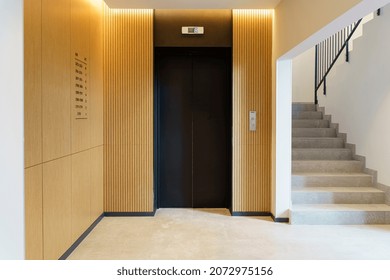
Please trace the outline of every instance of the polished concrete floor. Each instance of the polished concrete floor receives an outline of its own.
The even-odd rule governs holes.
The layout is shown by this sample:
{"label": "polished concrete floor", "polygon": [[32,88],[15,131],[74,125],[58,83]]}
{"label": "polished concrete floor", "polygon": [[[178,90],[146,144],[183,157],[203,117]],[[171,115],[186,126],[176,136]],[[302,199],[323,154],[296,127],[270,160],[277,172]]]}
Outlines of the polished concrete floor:
{"label": "polished concrete floor", "polygon": [[72,254],[68,259],[140,259],[144,260],[153,259],[258,259],[298,259],[302,260],[317,259],[385,259],[390,260],[390,225],[334,226],[302,226],[274,223],[269,217],[231,217],[228,211],[223,209],[159,209],[154,217],[105,217]]}

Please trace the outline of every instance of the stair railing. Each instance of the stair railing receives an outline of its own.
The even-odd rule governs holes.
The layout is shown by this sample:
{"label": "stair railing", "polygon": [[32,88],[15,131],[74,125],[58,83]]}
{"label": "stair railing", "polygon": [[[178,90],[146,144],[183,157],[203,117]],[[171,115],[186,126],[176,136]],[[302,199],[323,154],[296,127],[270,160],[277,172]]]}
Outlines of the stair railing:
{"label": "stair railing", "polygon": [[318,91],[323,84],[323,92],[326,96],[326,80],[327,76],[332,68],[333,67],[344,50],[346,48],[346,61],[349,62],[349,42],[354,33],[360,24],[362,20],[362,19],[348,26],[343,29],[322,42],[316,45],[315,50],[315,104],[318,104]]}

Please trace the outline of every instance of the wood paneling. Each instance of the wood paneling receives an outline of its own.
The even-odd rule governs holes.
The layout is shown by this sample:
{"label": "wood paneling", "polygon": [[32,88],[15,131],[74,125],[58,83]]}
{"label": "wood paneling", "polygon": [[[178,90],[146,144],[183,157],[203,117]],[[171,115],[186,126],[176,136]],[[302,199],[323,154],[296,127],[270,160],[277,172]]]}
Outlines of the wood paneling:
{"label": "wood paneling", "polygon": [[72,170],[71,166],[72,160],[70,156],[43,164],[43,210],[44,232],[44,259],[58,259],[70,246],[72,242],[71,226],[72,226]]}
{"label": "wood paneling", "polygon": [[90,117],[91,139],[91,147],[95,147],[103,145],[103,7],[102,2],[97,2],[96,5],[91,5],[90,35],[90,75],[90,81],[89,83],[90,89],[89,93],[90,97]]}
{"label": "wood paneling", "polygon": [[153,10],[113,10],[105,9],[104,68],[104,141],[105,146],[104,153],[105,167],[104,200],[104,210],[110,212],[153,212]]}
{"label": "wood paneling", "polygon": [[70,97],[70,56],[71,52],[70,47],[70,0],[42,0],[42,93],[43,143],[43,161],[47,161],[62,157],[70,154],[71,150]]}
{"label": "wood paneling", "polygon": [[91,218],[90,219],[91,199],[91,154],[90,150],[76,154],[72,155],[72,241],[74,241],[87,229],[90,224]]}
{"label": "wood paneling", "polygon": [[24,0],[24,55],[25,59],[24,64],[24,69],[25,91],[24,96],[25,114],[24,118],[25,128],[25,167],[29,167],[38,164],[42,162],[42,109],[41,80],[42,70],[41,63],[42,59],[41,38],[41,0]]}
{"label": "wood paneling", "polygon": [[[26,257],[31,258],[58,259],[80,235],[103,211],[103,37],[103,1],[99,0],[25,0],[25,141],[26,167],[35,166],[26,170]],[[88,58],[90,70],[89,82],[91,86],[88,90],[91,97],[89,105],[91,113],[88,120],[76,121],[73,109],[75,78],[74,73],[75,51]]]}
{"label": "wood paneling", "polygon": [[[233,17],[233,212],[270,212],[271,172],[272,103],[272,66],[271,62],[272,56],[272,12],[265,10],[233,10]],[[249,132],[249,111],[257,111],[257,131]]]}
{"label": "wood paneling", "polygon": [[[84,79],[88,82],[90,77],[84,75],[88,75],[90,71],[89,42],[90,25],[90,9],[89,0],[71,0],[71,73],[71,89],[70,93],[71,103],[71,125],[72,153],[76,153],[88,149],[90,146],[91,139],[90,128],[90,115],[85,119],[77,119],[76,116],[77,109],[76,108],[76,99],[75,91],[80,89],[75,86],[81,83],[84,87],[82,91],[89,95],[88,83],[76,81],[76,76],[80,76],[75,71],[75,60],[76,56],[83,61],[86,57],[86,66],[83,74]],[[84,103],[84,106],[90,107],[88,103]],[[78,94],[76,98],[81,97]],[[89,107],[88,112],[91,111]]]}
{"label": "wood paneling", "polygon": [[101,146],[91,150],[91,212],[91,223],[99,217],[103,212],[103,146]]}
{"label": "wood paneling", "polygon": [[32,260],[36,260],[43,259],[43,224],[42,213],[43,209],[42,194],[42,165],[38,165],[33,167],[25,169],[25,212],[26,230],[25,234],[26,238],[26,259]]}

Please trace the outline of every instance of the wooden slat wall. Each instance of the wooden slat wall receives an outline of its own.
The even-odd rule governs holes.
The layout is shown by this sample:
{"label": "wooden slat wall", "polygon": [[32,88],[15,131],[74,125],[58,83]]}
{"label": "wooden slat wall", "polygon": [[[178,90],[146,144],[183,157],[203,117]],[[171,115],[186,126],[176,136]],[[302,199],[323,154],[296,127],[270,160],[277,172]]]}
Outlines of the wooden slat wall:
{"label": "wooden slat wall", "polygon": [[[272,49],[272,12],[265,10],[233,10],[233,17],[233,212],[270,212],[271,174],[271,136],[272,116],[271,112],[272,90],[272,71],[271,67]],[[249,111],[257,111],[257,132],[249,132]]]}
{"label": "wooden slat wall", "polygon": [[[25,18],[25,162],[26,254],[27,259],[58,259],[79,236],[103,211],[103,8],[104,2],[100,0],[24,0]],[[89,105],[91,114],[87,120],[75,120],[74,113],[74,59],[75,51],[89,58]]]}
{"label": "wooden slat wall", "polygon": [[112,10],[105,8],[104,67],[104,142],[104,211],[109,212],[153,212],[153,10]]}

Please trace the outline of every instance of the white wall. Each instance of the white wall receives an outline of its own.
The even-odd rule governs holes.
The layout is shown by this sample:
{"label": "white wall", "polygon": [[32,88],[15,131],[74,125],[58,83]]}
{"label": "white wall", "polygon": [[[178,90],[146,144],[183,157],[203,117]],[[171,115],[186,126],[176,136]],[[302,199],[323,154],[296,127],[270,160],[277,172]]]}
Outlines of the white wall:
{"label": "white wall", "polygon": [[[293,88],[293,102],[314,102],[314,90],[315,68],[315,48],[313,47],[300,55],[296,57],[292,60],[293,74],[292,78]],[[370,14],[364,17],[361,25],[359,25],[351,39],[350,44],[350,50],[353,51],[353,44],[354,40],[362,36],[363,32],[363,24],[368,22],[374,18],[374,13],[370,13]],[[337,64],[342,63],[345,54],[343,54],[337,62]],[[319,95],[323,92],[319,91]]]}
{"label": "white wall", "polygon": [[296,57],[292,60],[292,84],[293,98],[293,102],[314,102],[314,89],[315,67],[315,48],[313,47],[308,50],[300,55]]}
{"label": "white wall", "polygon": [[0,82],[1,86],[0,95],[0,259],[24,259],[24,186],[24,162],[23,155],[24,151],[23,142],[24,133],[23,126],[23,36],[23,0],[0,0]]}
{"label": "white wall", "polygon": [[333,122],[340,123],[340,131],[348,133],[348,142],[356,145],[356,153],[366,157],[367,167],[378,171],[378,181],[383,184],[390,185],[390,113],[390,6],[388,5],[382,11],[382,15],[367,23],[363,27],[363,36],[355,40],[350,62],[338,65],[332,72],[327,80],[327,96],[319,95],[319,106],[325,106],[326,112],[333,115]]}

